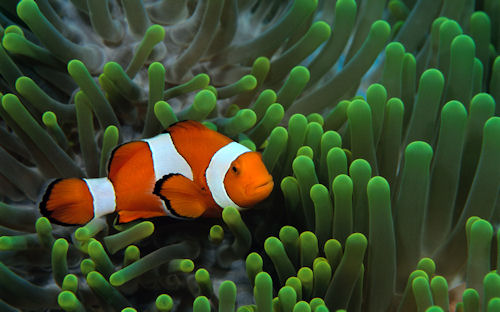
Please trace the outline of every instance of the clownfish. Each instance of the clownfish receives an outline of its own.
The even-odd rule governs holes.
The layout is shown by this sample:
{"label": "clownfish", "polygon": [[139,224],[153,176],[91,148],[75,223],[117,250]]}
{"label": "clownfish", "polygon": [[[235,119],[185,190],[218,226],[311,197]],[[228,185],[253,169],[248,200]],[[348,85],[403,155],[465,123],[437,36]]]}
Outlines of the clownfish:
{"label": "clownfish", "polygon": [[65,225],[80,225],[116,211],[119,223],[124,223],[139,219],[163,216],[170,216],[183,218],[216,217],[220,216],[223,208],[231,206],[240,209],[251,207],[269,196],[274,186],[272,177],[267,170],[262,160],[261,154],[253,151],[223,135],[195,121],[182,121],[174,124],[162,133],[152,138],[124,143],[114,149],[108,162],[108,176],[103,178],[80,178],[58,179],[49,184],[39,206],[41,213],[55,223]]}

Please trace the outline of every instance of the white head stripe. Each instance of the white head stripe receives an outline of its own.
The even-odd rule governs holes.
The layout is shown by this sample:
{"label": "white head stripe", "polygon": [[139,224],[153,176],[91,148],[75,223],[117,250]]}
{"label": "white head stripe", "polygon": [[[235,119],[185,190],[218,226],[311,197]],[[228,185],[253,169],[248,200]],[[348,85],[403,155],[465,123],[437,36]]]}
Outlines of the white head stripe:
{"label": "white head stripe", "polygon": [[242,210],[242,207],[240,207],[231,200],[226,191],[224,184],[224,178],[232,163],[235,160],[241,155],[247,152],[251,152],[251,150],[244,146],[236,142],[231,142],[217,151],[213,156],[206,171],[206,178],[207,184],[212,194],[213,199],[220,207],[225,208],[231,206]]}
{"label": "white head stripe", "polygon": [[95,179],[83,179],[86,183],[93,199],[94,214],[94,218],[97,218],[113,212],[115,211],[116,206],[115,197],[115,193],[114,188],[111,182],[108,178],[97,178]]}
{"label": "white head stripe", "polygon": [[151,138],[142,140],[148,143],[152,156],[155,175],[155,180],[157,181],[167,175],[176,173],[184,176],[193,181],[193,175],[191,167],[183,157],[178,152],[173,142],[169,133],[164,133]]}

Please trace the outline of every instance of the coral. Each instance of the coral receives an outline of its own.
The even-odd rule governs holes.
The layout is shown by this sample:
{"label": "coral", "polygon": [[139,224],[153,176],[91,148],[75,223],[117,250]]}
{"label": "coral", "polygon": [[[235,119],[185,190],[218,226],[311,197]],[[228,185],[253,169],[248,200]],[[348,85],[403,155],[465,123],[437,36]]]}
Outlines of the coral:
{"label": "coral", "polygon": [[[0,307],[2,311],[101,311],[318,311],[498,311],[500,306],[499,246],[500,132],[497,102],[500,98],[500,4],[498,0],[472,1],[391,0],[387,1],[321,0],[268,1],[246,0],[158,1],[136,0],[6,0],[0,2],[0,236]],[[164,218],[117,225],[113,217],[95,219],[80,228],[53,225],[38,213],[37,204],[45,185],[53,178],[106,176],[106,162],[113,148],[122,142],[156,135],[176,121],[194,119],[261,153],[265,164],[274,177],[276,188],[268,199],[248,212],[226,207],[220,219],[182,221]]]}

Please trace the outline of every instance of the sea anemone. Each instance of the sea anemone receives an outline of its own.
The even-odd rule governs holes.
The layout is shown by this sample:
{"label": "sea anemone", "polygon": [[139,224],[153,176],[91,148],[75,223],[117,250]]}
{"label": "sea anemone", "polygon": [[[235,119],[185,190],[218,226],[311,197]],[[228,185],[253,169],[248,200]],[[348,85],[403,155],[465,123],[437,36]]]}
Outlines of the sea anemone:
{"label": "sea anemone", "polygon": [[[500,120],[495,102],[500,99],[500,3],[496,0],[475,1],[405,1],[303,0],[286,1],[228,0],[121,0],[6,0],[0,2],[0,199],[0,307],[2,311],[101,311],[283,311],[500,311],[500,277],[495,270],[500,264],[500,233],[494,227],[500,220]],[[37,205],[44,188],[52,178],[105,176],[108,157],[118,143],[157,135],[176,120],[194,119],[259,152],[277,185],[269,198],[247,213],[227,206],[220,219],[187,221],[156,219],[117,225],[113,217],[95,219],[81,227],[61,227],[40,216]]]}

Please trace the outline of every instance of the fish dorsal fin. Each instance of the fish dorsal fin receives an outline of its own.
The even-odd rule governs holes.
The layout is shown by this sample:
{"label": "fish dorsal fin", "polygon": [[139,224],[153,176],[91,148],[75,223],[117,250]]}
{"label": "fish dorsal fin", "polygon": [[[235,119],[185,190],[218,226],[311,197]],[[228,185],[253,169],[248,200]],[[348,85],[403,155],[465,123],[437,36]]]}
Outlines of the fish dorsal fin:
{"label": "fish dorsal fin", "polygon": [[167,208],[171,213],[179,217],[190,218],[196,218],[202,215],[208,208],[201,191],[195,183],[182,175],[178,174],[170,174],[165,176],[156,182],[154,193],[157,195],[164,201]]}
{"label": "fish dorsal fin", "polygon": [[116,174],[119,169],[124,166],[127,161],[128,161],[137,153],[146,151],[149,152],[147,143],[140,141],[133,141],[131,142],[125,143],[117,147],[112,151],[108,164],[108,176],[112,179]]}
{"label": "fish dorsal fin", "polygon": [[168,127],[165,131],[166,132],[172,132],[185,130],[189,131],[193,130],[202,131],[210,131],[210,129],[205,126],[201,123],[197,121],[191,120],[182,120],[184,121],[179,121],[174,123]]}
{"label": "fish dorsal fin", "polygon": [[195,179],[203,177],[206,169],[212,157],[219,149],[233,141],[229,138],[217,132],[210,129],[198,122],[188,120],[190,121],[185,121],[179,122],[168,128],[166,132],[169,132],[178,152],[187,162],[191,167]]}

